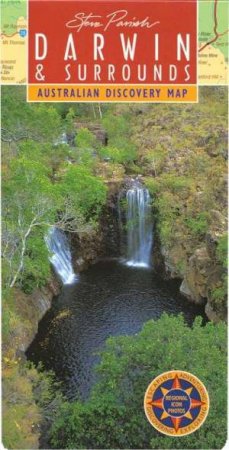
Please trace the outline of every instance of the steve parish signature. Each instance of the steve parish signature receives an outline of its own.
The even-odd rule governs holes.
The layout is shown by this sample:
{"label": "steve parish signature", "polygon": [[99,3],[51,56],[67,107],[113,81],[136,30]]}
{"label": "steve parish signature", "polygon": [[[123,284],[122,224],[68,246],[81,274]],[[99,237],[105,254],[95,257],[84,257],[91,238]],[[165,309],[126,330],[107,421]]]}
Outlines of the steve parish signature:
{"label": "steve parish signature", "polygon": [[150,29],[159,24],[159,21],[151,22],[148,16],[142,19],[139,19],[135,17],[129,18],[129,14],[128,11],[123,9],[115,11],[105,16],[97,15],[92,14],[94,13],[86,13],[82,12],[75,14],[74,18],[66,23],[67,28],[75,29],[78,33],[84,28],[103,28],[105,32],[112,26],[116,27],[135,28],[145,28]]}

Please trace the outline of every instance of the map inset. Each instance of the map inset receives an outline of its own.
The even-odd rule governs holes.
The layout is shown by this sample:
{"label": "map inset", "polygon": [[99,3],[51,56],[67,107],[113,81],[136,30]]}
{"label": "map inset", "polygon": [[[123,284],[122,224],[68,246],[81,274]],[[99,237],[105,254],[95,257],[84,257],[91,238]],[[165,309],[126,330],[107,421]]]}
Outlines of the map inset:
{"label": "map inset", "polygon": [[228,31],[229,33],[228,21],[229,5],[228,1],[222,0],[201,0],[199,3],[199,47],[198,70],[198,80],[200,85],[218,85],[227,84],[228,78]]}
{"label": "map inset", "polygon": [[27,62],[27,2],[24,0],[11,1],[13,0],[2,0],[1,3],[1,75],[1,84],[26,84]]}
{"label": "map inset", "polygon": [[[228,22],[229,4],[227,0],[199,0],[199,31],[198,38],[199,42],[198,65],[198,83],[201,85],[225,85],[228,81]],[[1,84],[26,84],[27,64],[27,0],[1,0],[1,9],[2,13],[1,28]]]}

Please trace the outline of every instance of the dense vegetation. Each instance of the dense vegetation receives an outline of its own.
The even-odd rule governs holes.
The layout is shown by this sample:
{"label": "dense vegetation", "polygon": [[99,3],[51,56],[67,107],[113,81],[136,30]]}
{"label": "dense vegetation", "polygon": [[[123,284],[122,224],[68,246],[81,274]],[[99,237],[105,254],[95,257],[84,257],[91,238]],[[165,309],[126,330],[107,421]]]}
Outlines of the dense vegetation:
{"label": "dense vegetation", "polygon": [[[216,89],[202,89],[201,94],[201,100],[199,104],[194,106],[166,106],[158,105],[152,110],[147,110],[140,121],[138,116],[134,119],[133,132],[133,138],[139,149],[138,156],[138,163],[145,178],[145,182],[154,198],[154,207],[157,220],[157,229],[165,255],[169,255],[168,260],[169,269],[177,278],[184,278],[190,270],[190,256],[195,254],[195,250],[200,249],[210,260],[214,260],[215,267],[214,272],[218,274],[217,283],[211,281],[210,271],[206,271],[206,282],[202,292],[192,296],[197,301],[201,301],[201,297],[209,300],[213,309],[225,316],[226,299],[225,264],[220,259],[219,250],[215,250],[214,246],[227,252],[227,167],[226,163],[227,153],[227,108],[224,90]],[[192,295],[197,289],[190,277],[188,281],[193,289]],[[199,284],[204,284],[203,280],[198,280]]]}
{"label": "dense vegetation", "polygon": [[[96,221],[101,207],[104,203],[106,198],[106,189],[103,181],[98,177],[94,176],[92,169],[87,161],[78,161],[77,167],[70,164],[71,153],[67,145],[58,142],[58,138],[63,130],[64,124],[58,113],[53,107],[31,106],[24,102],[24,96],[13,102],[17,115],[11,109],[11,95],[3,94],[3,121],[5,145],[4,178],[3,191],[4,199],[3,210],[5,218],[3,231],[4,279],[4,284],[9,287],[13,287],[16,283],[20,283],[26,292],[45,283],[50,275],[47,251],[44,240],[44,236],[50,226],[57,226],[65,230],[72,230],[77,231],[85,226],[96,226]],[[79,154],[72,156],[79,159]],[[12,119],[9,124],[9,115]]]}
{"label": "dense vegetation", "polygon": [[[54,448],[200,448],[221,448],[225,440],[225,328],[224,324],[201,326],[197,320],[192,330],[181,319],[164,316],[157,322],[148,322],[139,336],[110,339],[98,368],[99,380],[86,403],[76,402],[70,404],[64,400],[54,383],[51,375],[26,365],[22,350],[26,337],[34,333],[33,295],[36,290],[45,287],[51,276],[48,254],[44,238],[50,226],[56,226],[70,233],[85,234],[94,237],[99,231],[100,216],[106,201],[108,181],[122,181],[125,176],[141,176],[152,194],[157,236],[171,275],[183,279],[190,271],[190,259],[200,250],[211,272],[206,274],[206,281],[197,280],[201,288],[198,299],[208,299],[214,311],[225,316],[227,238],[225,220],[227,204],[225,184],[227,135],[226,93],[223,88],[201,89],[199,105],[71,105],[67,104],[47,105],[25,103],[25,87],[11,87],[2,88],[3,205],[2,248],[3,315],[4,443],[7,448],[36,448],[41,422],[47,434],[52,422],[50,437]],[[145,419],[142,407],[143,393],[150,380],[159,373],[174,367],[189,370],[201,378],[208,388],[213,406],[205,425],[193,435],[174,441],[155,432]],[[108,141],[107,146],[95,137],[94,126],[98,125],[107,131]],[[69,144],[62,139],[63,133],[67,133]]]}
{"label": "dense vegetation", "polygon": [[[157,449],[170,448],[188,449],[222,448],[225,443],[226,437],[226,347],[225,324],[215,326],[210,323],[202,327],[200,318],[196,319],[192,329],[187,326],[181,316],[175,317],[164,315],[157,321],[149,321],[137,336],[110,338],[107,342],[106,349],[102,352],[100,364],[97,369],[99,376],[99,381],[93,389],[89,400],[84,403],[76,402],[63,404],[58,414],[52,429],[52,443],[54,448],[97,448],[115,449],[120,448],[140,449],[147,448]],[[181,367],[185,370],[193,373],[203,381],[208,390],[211,403],[209,415],[204,425],[194,434],[176,439],[161,435],[146,420],[143,409],[143,394],[151,380],[162,372]]]}
{"label": "dense vegetation", "polygon": [[[7,448],[33,448],[37,446],[37,439],[40,431],[41,413],[47,417],[44,405],[41,400],[48,390],[51,382],[33,368],[27,368],[21,359],[19,349],[24,347],[27,337],[32,335],[37,319],[32,300],[27,294],[32,294],[35,289],[45,285],[51,276],[47,250],[44,239],[49,226],[57,226],[64,230],[90,233],[97,228],[100,210],[106,199],[106,185],[100,176],[95,176],[93,166],[89,161],[81,160],[82,146],[91,149],[94,144],[93,136],[87,129],[87,141],[83,141],[83,131],[78,133],[76,145],[72,151],[59,137],[64,131],[71,133],[73,129],[74,109],[63,111],[58,107],[39,105],[30,105],[25,102],[25,88],[17,87],[3,87],[2,92],[2,137],[3,159],[2,163],[3,183],[3,201],[2,208],[4,219],[2,229],[2,253],[3,317],[3,350],[4,354],[3,365],[4,389],[3,411],[4,443]],[[39,396],[35,395],[39,389]],[[77,160],[77,164],[71,163]]]}

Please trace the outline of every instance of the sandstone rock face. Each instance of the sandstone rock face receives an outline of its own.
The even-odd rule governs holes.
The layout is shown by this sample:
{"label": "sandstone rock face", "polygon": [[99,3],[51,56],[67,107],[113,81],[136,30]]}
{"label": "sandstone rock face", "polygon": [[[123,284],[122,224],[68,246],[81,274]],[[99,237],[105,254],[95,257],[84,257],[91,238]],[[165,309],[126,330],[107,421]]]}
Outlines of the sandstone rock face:
{"label": "sandstone rock face", "polygon": [[159,234],[156,229],[155,237],[154,254],[153,256],[155,269],[166,278],[174,278],[181,279],[180,292],[190,301],[200,304],[205,304],[205,311],[209,319],[215,322],[227,319],[226,301],[221,300],[217,291],[222,290],[223,283],[223,279],[225,275],[225,270],[217,255],[217,250],[221,237],[227,232],[227,218],[218,210],[213,209],[209,211],[210,223],[208,230],[201,240],[196,241],[191,237],[185,234],[185,230],[180,229],[180,232],[175,234],[173,239],[168,246],[160,244]]}
{"label": "sandstone rock face", "polygon": [[221,320],[225,320],[225,317],[220,315],[216,313],[209,302],[208,301],[205,307],[205,312],[207,316],[212,322],[217,323],[221,321]]}
{"label": "sandstone rock face", "polygon": [[211,279],[213,269],[212,265],[212,261],[207,251],[206,246],[196,250],[189,260],[184,279],[181,285],[180,289],[181,293],[182,293],[192,300],[197,303],[204,303],[208,295],[209,283],[210,277]]}
{"label": "sandstone rock face", "polygon": [[51,306],[52,301],[53,297],[57,296],[60,292],[61,286],[59,282],[56,278],[52,277],[49,281],[45,287],[35,290],[31,296],[31,300],[37,313],[38,320],[40,321],[47,311]]}
{"label": "sandstone rock face", "polygon": [[50,308],[54,297],[58,295],[61,287],[54,275],[49,281],[46,286],[35,290],[32,294],[29,295],[24,293],[19,289],[15,287],[14,294],[15,298],[16,312],[21,319],[21,320],[16,323],[14,329],[12,329],[9,338],[3,344],[3,349],[6,353],[8,347],[12,345],[12,340],[14,343],[14,351],[24,359],[24,353],[32,342],[38,330],[38,326],[39,322],[45,314]]}
{"label": "sandstone rock face", "polygon": [[226,232],[227,228],[226,220],[227,210],[227,168],[224,160],[227,156],[227,125],[222,115],[211,115],[210,108],[206,116],[205,108],[193,111],[192,105],[185,105],[184,110],[180,111],[162,107],[163,113],[159,115],[157,110],[137,109],[134,124],[132,138],[138,149],[138,165],[143,168],[142,173],[155,199],[154,205],[156,230],[154,237],[153,261],[155,270],[166,278],[176,278],[181,280],[181,292],[191,301],[207,304],[206,311],[211,320],[215,320],[215,316],[226,317],[226,304],[224,296],[225,291],[224,264],[218,253],[219,244],[223,246],[221,238]]}
{"label": "sandstone rock face", "polygon": [[199,304],[205,304],[205,312],[209,319],[215,322],[222,320],[226,320],[227,315],[226,310],[216,311],[213,304],[211,292],[218,286],[223,274],[222,266],[219,264],[216,258],[216,249],[219,236],[209,231],[206,236],[205,243],[205,247],[204,245],[194,251],[194,252],[188,259],[186,265],[179,270],[179,259],[184,257],[185,250],[181,246],[177,245],[169,249],[161,246],[161,254],[163,257],[164,263],[165,277],[182,279],[182,282],[180,286],[180,292],[189,300]]}
{"label": "sandstone rock face", "polygon": [[161,247],[161,254],[163,258],[165,267],[165,271],[166,275],[170,278],[180,278],[183,274],[183,270],[184,270],[182,266],[180,266],[180,261],[186,259],[186,251],[182,244],[177,242],[176,243],[173,247],[167,248],[164,246]]}
{"label": "sandstone rock face", "polygon": [[100,230],[96,231],[92,229],[81,233],[76,233],[71,236],[71,240],[72,258],[73,266],[76,273],[85,270],[92,264],[96,262],[99,257],[101,253],[102,241],[102,235]]}
{"label": "sandstone rock face", "polygon": [[123,185],[123,180],[114,180],[107,183],[108,189],[106,205],[104,205],[101,215],[100,222],[98,230],[89,230],[82,233],[74,233],[70,236],[71,240],[72,258],[75,271],[80,272],[88,268],[90,265],[95,263],[100,257],[116,257],[120,256],[121,235],[120,234],[118,211],[118,200],[120,191]]}
{"label": "sandstone rock face", "polygon": [[186,280],[187,279],[184,279],[181,284],[180,286],[180,290],[181,294],[182,294],[190,300],[192,301],[193,299],[193,294]]}
{"label": "sandstone rock face", "polygon": [[126,180],[122,177],[123,178],[107,182],[108,190],[107,202],[104,208],[101,218],[100,226],[103,233],[103,237],[102,256],[105,257],[109,256],[114,257],[119,257],[122,252],[121,250],[122,244],[122,233],[120,227],[120,202],[121,194],[125,188],[126,184]]}
{"label": "sandstone rock face", "polygon": [[215,322],[227,319],[227,314],[226,307],[216,307],[212,294],[213,291],[221,286],[224,270],[217,257],[217,249],[219,240],[227,229],[227,221],[221,212],[214,210],[209,211],[211,218],[211,225],[203,240],[196,249],[193,242],[188,242],[181,233],[180,239],[177,235],[170,246],[161,245],[159,239],[157,230],[155,236],[155,242],[153,252],[154,268],[162,275],[166,278],[174,278],[181,279],[180,292],[190,301],[200,304],[205,304],[205,311],[209,319]]}

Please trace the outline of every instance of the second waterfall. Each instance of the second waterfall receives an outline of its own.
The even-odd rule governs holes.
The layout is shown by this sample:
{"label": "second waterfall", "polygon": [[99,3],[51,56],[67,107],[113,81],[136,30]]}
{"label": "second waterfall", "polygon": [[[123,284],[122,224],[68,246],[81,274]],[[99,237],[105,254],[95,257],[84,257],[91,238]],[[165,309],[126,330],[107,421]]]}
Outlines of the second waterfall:
{"label": "second waterfall", "polygon": [[151,198],[148,189],[142,186],[139,182],[135,181],[131,187],[126,193],[126,218],[125,218],[127,233],[127,253],[126,264],[130,266],[139,267],[149,267],[151,263],[152,236],[153,228],[151,210]]}
{"label": "second waterfall", "polygon": [[74,272],[72,262],[71,253],[68,240],[64,232],[55,227],[51,227],[48,233],[45,238],[46,244],[50,253],[50,261],[54,268],[57,274],[60,278],[64,284],[71,284],[75,282],[77,278]]}

